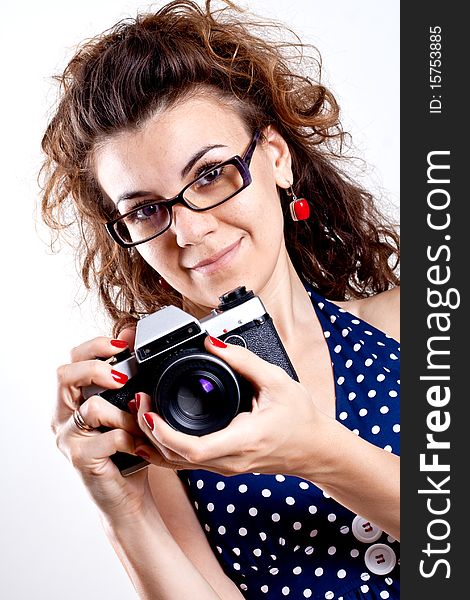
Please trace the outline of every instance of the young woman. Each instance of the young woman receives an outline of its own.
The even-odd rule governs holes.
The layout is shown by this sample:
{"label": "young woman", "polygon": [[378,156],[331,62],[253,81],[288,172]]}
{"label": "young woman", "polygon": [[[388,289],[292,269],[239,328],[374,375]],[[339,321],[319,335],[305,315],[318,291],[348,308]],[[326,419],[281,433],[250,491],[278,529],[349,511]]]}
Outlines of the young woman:
{"label": "young woman", "polygon": [[[54,230],[76,223],[85,285],[96,285],[104,306],[115,323],[114,338],[96,338],[73,349],[71,363],[58,369],[58,398],[53,424],[59,447],[79,472],[100,513],[105,530],[141,598],[378,598],[399,598],[399,338],[398,236],[377,211],[372,196],[349,178],[341,167],[340,147],[343,139],[335,97],[309,74],[296,71],[298,45],[269,40],[266,23],[259,29],[236,10],[213,11],[188,1],[177,1],[130,21],[123,22],[81,46],[63,74],[61,100],[43,138],[43,216]],[[253,385],[252,410],[239,413],[228,426],[203,436],[189,435],[170,426],[155,409],[150,396],[139,389],[124,411],[99,395],[84,395],[83,388],[119,390],[128,383],[128,374],[119,370],[119,353],[133,348],[136,319],[171,303],[199,319],[209,314],[224,293],[241,285],[257,294],[267,309],[299,380],[246,348],[207,336],[204,350],[223,361]],[[111,458],[118,451],[144,458],[151,465],[124,478]],[[96,359],[117,357],[118,363]]]}

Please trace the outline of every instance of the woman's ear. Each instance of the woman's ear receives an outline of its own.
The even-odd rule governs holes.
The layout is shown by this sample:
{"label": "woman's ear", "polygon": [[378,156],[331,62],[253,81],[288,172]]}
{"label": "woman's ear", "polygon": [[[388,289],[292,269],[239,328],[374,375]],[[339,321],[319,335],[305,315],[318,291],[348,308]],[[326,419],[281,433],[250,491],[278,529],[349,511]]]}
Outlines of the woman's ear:
{"label": "woman's ear", "polygon": [[291,155],[287,143],[277,130],[274,125],[269,125],[264,131],[266,153],[271,163],[277,187],[285,189],[289,188],[292,184],[293,180],[292,165]]}

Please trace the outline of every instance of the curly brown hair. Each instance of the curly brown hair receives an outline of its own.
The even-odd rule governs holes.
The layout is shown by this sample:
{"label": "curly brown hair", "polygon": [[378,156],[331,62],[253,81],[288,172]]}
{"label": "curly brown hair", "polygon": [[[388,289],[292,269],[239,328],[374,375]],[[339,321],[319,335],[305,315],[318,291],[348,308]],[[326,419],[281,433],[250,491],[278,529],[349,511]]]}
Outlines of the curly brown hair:
{"label": "curly brown hair", "polygon": [[[295,189],[313,200],[314,218],[296,224],[286,217],[284,229],[287,249],[297,272],[323,295],[333,300],[367,296],[398,284],[399,236],[393,225],[378,211],[372,195],[351,179],[338,163],[346,159],[344,151],[345,136],[339,118],[339,107],[331,92],[320,82],[321,64],[315,49],[302,43],[290,30],[273,21],[265,22],[249,17],[230,1],[216,11],[207,0],[204,7],[190,0],[174,0],[155,12],[139,14],[135,18],[121,21],[102,34],[81,44],[60,77],[60,101],[41,141],[45,159],[42,168],[42,215],[46,224],[59,234],[74,224],[81,273],[86,289],[97,287],[100,299],[114,323],[116,332],[135,319],[137,314],[152,312],[169,302],[181,306],[182,300],[177,292],[169,292],[157,283],[159,276],[134,249],[122,249],[108,235],[103,225],[112,215],[113,210],[99,188],[92,169],[93,153],[99,143],[120,131],[139,127],[156,110],[170,106],[200,86],[209,86],[229,102],[235,103],[247,129],[252,131],[274,125],[290,146]],[[288,211],[289,197],[280,189],[280,199],[286,215]],[[316,54],[317,58],[306,56],[306,47]]]}

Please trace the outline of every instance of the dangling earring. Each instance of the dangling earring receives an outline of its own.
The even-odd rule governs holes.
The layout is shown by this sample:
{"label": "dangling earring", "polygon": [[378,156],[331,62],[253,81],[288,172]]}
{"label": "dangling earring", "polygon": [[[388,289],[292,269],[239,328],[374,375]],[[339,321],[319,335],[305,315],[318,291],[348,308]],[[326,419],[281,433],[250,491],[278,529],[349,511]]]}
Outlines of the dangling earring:
{"label": "dangling earring", "polygon": [[304,198],[298,198],[293,190],[292,186],[290,186],[286,193],[292,198],[292,200],[289,205],[291,217],[293,221],[299,221],[308,219],[310,215],[310,207],[308,201]]}

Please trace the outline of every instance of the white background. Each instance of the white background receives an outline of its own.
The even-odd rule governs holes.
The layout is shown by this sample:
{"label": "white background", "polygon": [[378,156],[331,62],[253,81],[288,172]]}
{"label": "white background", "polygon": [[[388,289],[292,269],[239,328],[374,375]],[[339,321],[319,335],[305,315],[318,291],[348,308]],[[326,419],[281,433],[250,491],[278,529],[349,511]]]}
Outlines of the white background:
{"label": "white background", "polygon": [[[36,179],[41,160],[40,142],[56,93],[51,76],[61,71],[77,43],[148,6],[141,2],[117,0],[43,1],[26,0],[3,7],[0,28],[2,93],[0,99],[1,147],[0,220],[1,260],[0,312],[2,337],[0,348],[0,394],[1,404],[0,455],[2,459],[0,503],[0,598],[11,600],[23,599],[100,600],[105,597],[115,600],[133,600],[136,595],[99,526],[96,512],[73,470],[56,448],[49,424],[54,403],[56,366],[68,360],[69,349],[83,340],[108,331],[100,314],[89,302],[79,305],[82,294],[69,252],[51,255],[44,241],[48,238],[38,230],[34,212],[38,198]],[[274,17],[287,23],[307,41],[316,44],[323,57],[325,82],[332,87],[342,108],[344,128],[352,134],[357,154],[369,163],[368,183],[388,198],[386,207],[398,219],[399,183],[399,1],[389,0],[337,0],[331,3],[318,0],[245,0],[244,5],[264,17]]]}

